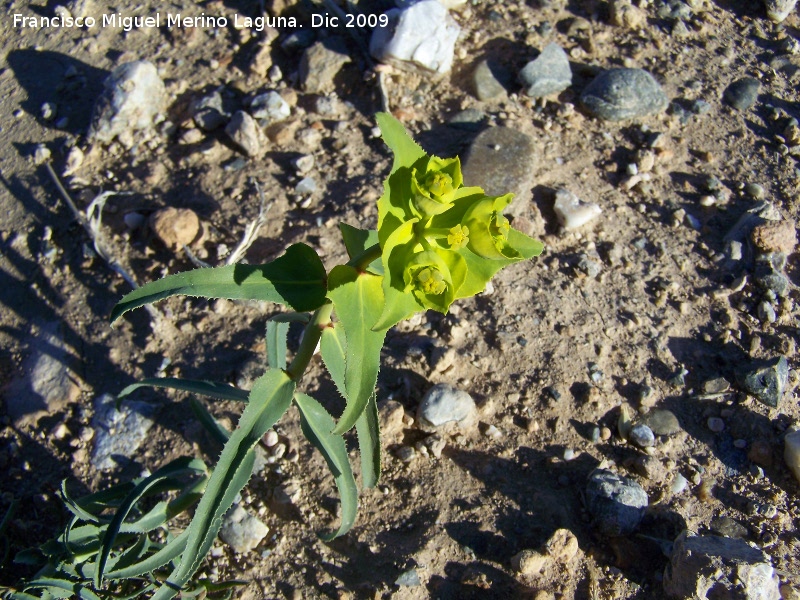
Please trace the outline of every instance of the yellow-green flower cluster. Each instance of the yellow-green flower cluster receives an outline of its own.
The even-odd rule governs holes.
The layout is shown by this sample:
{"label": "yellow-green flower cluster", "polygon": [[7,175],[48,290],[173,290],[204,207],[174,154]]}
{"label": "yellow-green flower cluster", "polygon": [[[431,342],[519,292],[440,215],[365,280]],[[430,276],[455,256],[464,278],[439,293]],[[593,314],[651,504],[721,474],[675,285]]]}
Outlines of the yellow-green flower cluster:
{"label": "yellow-green flower cluster", "polygon": [[386,114],[379,114],[378,121],[385,140],[395,154],[394,167],[384,186],[385,192],[379,201],[378,237],[382,250],[385,304],[378,326],[390,326],[418,310],[431,309],[446,312],[454,300],[481,292],[494,274],[504,266],[540,254],[542,247],[540,243],[513,229],[503,213],[513,195],[489,196],[479,187],[464,187],[459,158],[445,159],[428,155],[409,137],[398,121]]}

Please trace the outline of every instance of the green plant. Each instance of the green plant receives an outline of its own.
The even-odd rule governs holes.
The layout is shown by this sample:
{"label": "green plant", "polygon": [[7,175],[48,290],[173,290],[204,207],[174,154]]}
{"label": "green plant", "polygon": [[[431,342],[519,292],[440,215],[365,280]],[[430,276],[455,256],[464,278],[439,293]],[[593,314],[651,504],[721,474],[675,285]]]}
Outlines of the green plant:
{"label": "green plant", "polygon": [[[363,487],[374,487],[380,475],[380,444],[375,390],[382,346],[388,329],[416,312],[431,309],[446,313],[453,301],[482,292],[492,276],[505,266],[540,254],[543,245],[512,228],[502,213],[512,196],[488,197],[480,187],[464,187],[459,158],[445,159],[427,155],[408,135],[400,123],[388,114],[376,115],[384,139],[395,157],[378,204],[378,227],[372,232],[341,224],[341,232],[350,260],[326,273],[321,260],[309,246],[295,243],[278,259],[263,265],[233,265],[172,275],[142,287],[124,297],[112,312],[112,322],[128,311],[174,295],[271,301],[293,310],[270,319],[267,328],[268,369],[255,383],[249,393],[224,384],[170,379],[148,379],[123,390],[120,397],[143,385],[171,387],[220,398],[247,402],[236,429],[229,435],[198,402],[194,410],[225,446],[215,467],[203,486],[202,495],[187,530],[156,551],[171,560],[146,565],[158,569],[173,563],[172,570],[152,595],[157,600],[172,598],[188,584],[207,554],[236,495],[246,484],[253,469],[255,445],[294,403],[299,410],[303,434],[321,452],[333,474],[340,495],[342,514],[338,529],[321,536],[328,541],[347,532],[356,520],[358,490],[342,436],[355,426],[361,458]],[[318,401],[296,389],[318,346],[325,366],[346,403],[337,421]],[[117,573],[110,561],[115,536],[106,533],[100,551],[83,572],[92,576],[95,589]],[[291,362],[286,362],[286,337],[290,321],[305,323],[303,338]],[[124,511],[119,508],[114,521],[116,530],[127,525]]]}

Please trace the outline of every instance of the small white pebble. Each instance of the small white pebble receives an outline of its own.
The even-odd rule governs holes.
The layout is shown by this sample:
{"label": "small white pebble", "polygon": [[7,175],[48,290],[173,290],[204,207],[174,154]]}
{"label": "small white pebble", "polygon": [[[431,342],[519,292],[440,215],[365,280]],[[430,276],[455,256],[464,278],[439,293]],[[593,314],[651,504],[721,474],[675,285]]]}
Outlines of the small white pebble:
{"label": "small white pebble", "polygon": [[484,432],[484,435],[493,439],[498,439],[502,438],[503,434],[497,427],[493,425],[489,425]]}
{"label": "small white pebble", "polygon": [[679,494],[685,490],[689,482],[681,474],[677,474],[674,478],[670,486],[671,491],[675,494]]}
{"label": "small white pebble", "polygon": [[574,459],[575,457],[575,451],[569,448],[564,450],[563,457],[565,461],[570,461]]}
{"label": "small white pebble", "polygon": [[279,440],[278,434],[274,430],[270,429],[264,436],[263,440],[266,447],[271,448],[277,444]]}
{"label": "small white pebble", "polygon": [[707,422],[707,425],[710,431],[717,433],[724,431],[725,427],[725,422],[721,418],[717,417],[710,417]]}

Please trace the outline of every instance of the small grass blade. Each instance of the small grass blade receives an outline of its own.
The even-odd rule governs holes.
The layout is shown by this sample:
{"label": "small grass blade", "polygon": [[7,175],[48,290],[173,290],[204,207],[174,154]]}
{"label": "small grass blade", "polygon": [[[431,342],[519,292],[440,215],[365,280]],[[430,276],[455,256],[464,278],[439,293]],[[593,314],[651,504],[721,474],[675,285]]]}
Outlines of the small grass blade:
{"label": "small grass blade", "polygon": [[155,387],[179,390],[223,400],[239,401],[246,402],[249,392],[224,383],[208,381],[174,378],[146,378],[139,382],[126,386],[117,396],[118,400],[128,395],[142,387]]}

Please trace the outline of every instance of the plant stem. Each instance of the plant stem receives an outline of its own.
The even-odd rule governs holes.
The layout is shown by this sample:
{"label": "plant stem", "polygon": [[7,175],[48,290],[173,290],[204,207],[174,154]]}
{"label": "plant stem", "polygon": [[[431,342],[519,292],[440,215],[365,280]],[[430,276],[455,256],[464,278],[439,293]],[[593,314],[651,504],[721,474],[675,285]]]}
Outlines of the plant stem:
{"label": "plant stem", "polygon": [[321,336],[322,330],[330,324],[333,307],[332,303],[327,302],[316,310],[310,322],[306,325],[300,346],[292,361],[285,371],[295,383],[302,377],[315,351]]}
{"label": "plant stem", "polygon": [[348,261],[347,265],[355,268],[360,271],[364,271],[369,264],[381,256],[382,250],[379,244],[376,244],[372,246],[365,249],[365,250]]}

